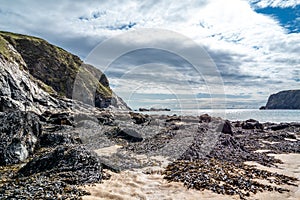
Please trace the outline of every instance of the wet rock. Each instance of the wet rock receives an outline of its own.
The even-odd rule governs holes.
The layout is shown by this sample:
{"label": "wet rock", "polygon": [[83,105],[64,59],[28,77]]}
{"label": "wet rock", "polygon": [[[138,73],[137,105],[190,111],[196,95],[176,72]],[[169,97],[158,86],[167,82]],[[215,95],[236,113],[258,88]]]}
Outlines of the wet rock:
{"label": "wet rock", "polygon": [[108,125],[111,126],[116,125],[115,122],[115,120],[112,114],[108,113],[102,113],[102,114],[97,116],[97,118],[100,124],[104,125]]}
{"label": "wet rock", "polygon": [[261,130],[263,129],[263,125],[260,123],[259,122],[259,121],[253,119],[249,119],[242,123],[242,125],[241,125],[243,129],[261,129]]}
{"label": "wet rock", "polygon": [[181,121],[181,117],[176,115],[172,115],[174,116],[168,116],[166,120],[166,122],[180,122]]}
{"label": "wet rock", "polygon": [[204,123],[202,122],[208,123],[212,121],[212,117],[207,114],[202,114],[204,115],[200,115],[199,119],[200,117],[200,123]]}
{"label": "wet rock", "polygon": [[67,125],[71,126],[74,125],[74,117],[69,114],[71,113],[54,113],[49,116],[48,123],[60,125]]}
{"label": "wet rock", "polygon": [[281,123],[279,124],[273,125],[269,127],[268,128],[274,131],[281,130],[289,127],[290,125],[287,123]]}
{"label": "wet rock", "polygon": [[55,147],[60,145],[73,144],[82,144],[82,142],[80,138],[76,138],[68,134],[58,133],[45,133],[41,135],[39,139],[40,139],[40,146],[43,147]]}
{"label": "wet rock", "polygon": [[120,140],[124,140],[128,142],[141,142],[143,139],[139,133],[134,129],[126,128],[120,129],[122,128],[117,127],[109,132],[106,132],[105,134],[108,138],[113,139],[115,139],[118,143],[119,141]]}
{"label": "wet rock", "polygon": [[58,175],[66,182],[70,184],[74,184],[93,183],[101,181],[102,177],[102,169],[101,164],[95,154],[89,151],[82,147],[66,146],[59,146],[49,153],[40,156],[35,158],[29,162],[17,172],[19,177],[28,176],[39,173],[43,173],[45,175],[50,177],[54,174]]}
{"label": "wet rock", "polygon": [[233,134],[230,122],[227,120],[225,120],[224,123],[222,130],[222,133],[228,134],[232,135]]}
{"label": "wet rock", "polygon": [[131,117],[134,121],[136,124],[143,124],[148,121],[149,121],[148,116],[149,115],[144,115],[140,113],[137,113],[131,112],[129,113]]}
{"label": "wet rock", "polygon": [[149,112],[150,110],[151,109],[143,108],[139,108],[139,111],[142,112]]}
{"label": "wet rock", "polygon": [[0,116],[0,165],[15,164],[25,160],[28,156],[33,154],[38,142],[38,138],[41,134],[41,125],[39,121],[39,117],[35,114],[30,112],[25,112],[18,111],[14,112],[6,113]]}

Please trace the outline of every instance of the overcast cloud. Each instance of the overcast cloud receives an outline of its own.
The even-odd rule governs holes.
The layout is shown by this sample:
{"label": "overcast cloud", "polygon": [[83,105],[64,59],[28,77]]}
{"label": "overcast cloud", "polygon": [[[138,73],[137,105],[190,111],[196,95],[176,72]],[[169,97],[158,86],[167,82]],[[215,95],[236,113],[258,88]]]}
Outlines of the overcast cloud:
{"label": "overcast cloud", "polygon": [[[225,92],[227,96],[227,107],[257,108],[265,103],[269,94],[287,89],[299,89],[300,77],[300,32],[300,0],[206,0],[174,1],[168,0],[159,2],[155,1],[88,1],[70,0],[58,1],[16,0],[12,1],[0,0],[0,30],[16,32],[41,37],[78,55],[84,60],[95,46],[104,40],[117,35],[141,28],[162,28],[174,31],[192,39],[206,50],[214,61],[223,79]],[[190,100],[196,95],[199,102],[205,101],[202,94],[209,93],[206,87],[201,87],[204,79],[184,69],[189,63],[173,55],[163,56],[161,51],[153,51],[146,54],[135,52],[125,55],[114,62],[108,76],[113,87],[124,83],[121,92],[134,90],[130,81],[142,82],[142,77],[156,77],[157,82],[168,80],[168,88],[177,88],[184,97],[185,101],[192,107]],[[149,88],[136,88],[135,100],[144,103],[130,104],[135,106],[152,104],[143,99],[141,94],[157,91],[164,99],[155,100],[156,96],[152,98],[156,101],[153,105],[157,105],[161,102],[172,104],[175,96],[167,96],[173,93],[165,88],[156,88],[149,83]],[[138,66],[147,64],[147,60],[156,59],[158,64],[164,67],[163,76],[159,76],[143,67],[135,68],[140,70],[127,76],[122,75]],[[184,95],[181,81],[187,83],[193,92],[192,96]],[[284,12],[289,12],[289,18],[285,17]],[[174,41],[173,46],[181,46]],[[124,78],[118,80],[119,74]]]}

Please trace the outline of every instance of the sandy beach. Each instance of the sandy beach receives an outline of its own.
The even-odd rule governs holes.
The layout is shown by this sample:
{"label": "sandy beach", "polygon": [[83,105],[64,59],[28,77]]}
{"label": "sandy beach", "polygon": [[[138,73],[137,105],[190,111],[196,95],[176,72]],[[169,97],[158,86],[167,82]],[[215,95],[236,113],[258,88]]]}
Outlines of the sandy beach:
{"label": "sandy beach", "polygon": [[[104,180],[102,184],[97,184],[84,187],[92,195],[83,197],[84,200],[102,200],[106,199],[125,200],[141,200],[139,199],[152,200],[160,199],[169,200],[174,200],[181,199],[192,200],[205,199],[222,200],[241,199],[238,195],[233,196],[217,194],[207,190],[201,191],[193,189],[188,189],[182,185],[184,183],[174,182],[169,182],[163,178],[161,174],[164,166],[154,167],[123,171],[119,173],[108,172],[111,176],[110,180]],[[277,164],[277,168],[273,167],[266,167],[254,162],[246,162],[246,164],[258,166],[257,168],[297,178],[300,179],[300,154],[269,154],[269,155],[279,159],[284,163],[280,164]],[[300,199],[300,186],[297,187],[293,186],[281,185],[281,187],[291,190],[288,192],[281,193],[277,192],[263,192],[252,195],[247,199],[270,200],[268,199],[277,200],[287,199],[290,200],[296,200]],[[95,151],[100,155],[107,155],[116,151],[121,146],[112,146],[114,147],[104,148]],[[258,181],[268,185],[267,181],[261,180]],[[167,163],[162,164],[166,165]]]}

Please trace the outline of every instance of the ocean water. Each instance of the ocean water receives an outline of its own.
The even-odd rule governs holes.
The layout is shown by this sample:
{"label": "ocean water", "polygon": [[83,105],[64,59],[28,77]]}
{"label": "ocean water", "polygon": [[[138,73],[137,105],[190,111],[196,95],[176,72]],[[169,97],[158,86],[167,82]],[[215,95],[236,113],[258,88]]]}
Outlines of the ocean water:
{"label": "ocean water", "polygon": [[243,121],[251,118],[257,120],[261,122],[272,122],[276,123],[285,122],[300,122],[300,110],[269,110],[247,109],[205,109],[195,110],[189,109],[191,110],[174,110],[167,112],[146,112],[145,115],[146,113],[153,114],[162,114],[171,115],[175,114],[180,115],[187,115],[198,116],[206,113],[212,116],[217,117],[221,117],[229,120],[236,121],[238,120]]}

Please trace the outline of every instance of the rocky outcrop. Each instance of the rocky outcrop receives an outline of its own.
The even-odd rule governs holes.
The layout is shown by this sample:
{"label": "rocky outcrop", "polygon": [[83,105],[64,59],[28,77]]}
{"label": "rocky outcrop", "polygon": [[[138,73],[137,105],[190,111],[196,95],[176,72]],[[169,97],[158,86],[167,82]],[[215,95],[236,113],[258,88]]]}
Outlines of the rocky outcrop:
{"label": "rocky outcrop", "polygon": [[[83,63],[80,58],[58,47],[53,45],[42,39],[34,37],[6,32],[0,32],[0,86],[1,106],[0,110],[21,108],[25,111],[25,107],[37,107],[30,104],[40,104],[43,106],[58,106],[52,105],[54,100],[66,97],[73,100],[76,96],[79,90],[85,91],[83,97],[91,102],[87,102],[80,98],[75,98],[75,100],[79,100],[94,106],[101,108],[105,108],[111,106],[120,109],[129,109],[127,105],[118,97],[112,92],[107,78],[101,71],[90,65]],[[76,88],[73,86],[81,86]]]}
{"label": "rocky outcrop", "polygon": [[16,164],[27,159],[29,155],[32,155],[38,143],[38,138],[41,134],[41,125],[39,121],[39,117],[36,114],[28,112],[27,113],[18,111],[16,112],[12,112],[0,115],[0,165]]}
{"label": "rocky outcrop", "polygon": [[47,154],[37,157],[29,162],[17,172],[19,176],[29,176],[38,173],[45,173],[46,176],[53,174],[59,175],[61,177],[68,178],[68,183],[74,184],[78,184],[99,182],[102,178],[102,169],[101,164],[95,153],[89,151],[82,147],[63,146],[59,146]]}
{"label": "rocky outcrop", "polygon": [[269,98],[267,103],[264,109],[300,109],[300,90],[288,90],[286,91],[282,91],[275,94],[272,94]]}

